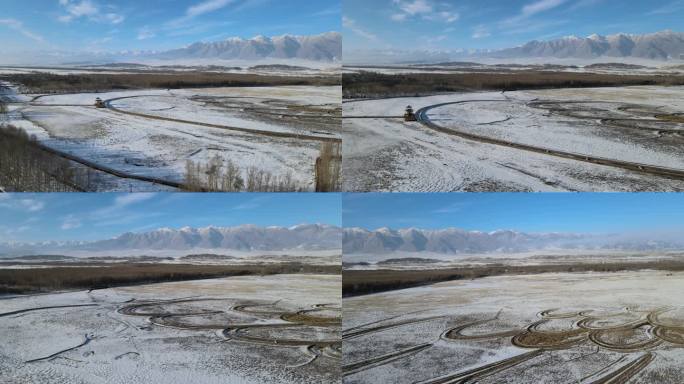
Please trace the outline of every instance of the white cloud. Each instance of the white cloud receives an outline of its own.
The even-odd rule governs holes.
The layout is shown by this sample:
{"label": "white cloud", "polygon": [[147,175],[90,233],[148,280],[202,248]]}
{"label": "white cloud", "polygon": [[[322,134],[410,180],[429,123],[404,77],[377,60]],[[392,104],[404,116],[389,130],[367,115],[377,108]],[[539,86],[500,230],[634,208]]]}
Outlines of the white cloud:
{"label": "white cloud", "polygon": [[374,34],[373,34],[358,26],[355,20],[349,18],[343,15],[343,27],[348,29],[357,35],[371,41],[379,41],[378,37]]}
{"label": "white cloud", "polygon": [[409,15],[425,14],[430,13],[434,10],[432,6],[427,0],[417,0],[409,1],[397,0],[393,0],[393,3],[397,5],[403,12]]}
{"label": "white cloud", "polygon": [[129,194],[123,194],[116,197],[114,201],[114,205],[118,208],[122,208],[132,204],[134,204],[152,199],[156,196],[156,193],[133,193]]}
{"label": "white cloud", "polygon": [[186,17],[191,18],[218,10],[234,2],[234,0],[208,0],[189,7],[186,12]]}
{"label": "white cloud", "polygon": [[156,36],[156,33],[152,31],[149,27],[145,26],[138,31],[137,39],[139,40],[143,40],[152,38]]}
{"label": "white cloud", "polygon": [[446,40],[448,36],[444,35],[440,35],[438,36],[427,38],[427,42],[430,43],[434,43]]}
{"label": "white cloud", "polygon": [[60,5],[65,8],[66,13],[57,17],[60,22],[67,23],[80,18],[86,18],[92,21],[102,23],[117,24],[121,23],[125,20],[125,16],[114,12],[102,12],[99,6],[91,0],[59,0]]}
{"label": "white cloud", "polygon": [[81,221],[78,219],[73,215],[68,215],[68,216],[64,218],[61,228],[63,230],[69,230],[81,227],[82,225]]}
{"label": "white cloud", "polygon": [[656,8],[646,14],[649,15],[670,14],[684,10],[684,0],[676,0]]}
{"label": "white cloud", "polygon": [[421,17],[426,20],[452,23],[460,19],[460,14],[451,10],[448,3],[439,3],[435,5],[428,0],[393,0],[393,4],[397,6],[399,12],[394,13],[390,16],[392,20],[401,22],[411,17]]}
{"label": "white cloud", "polygon": [[528,19],[540,13],[551,10],[560,6],[567,2],[569,0],[537,0],[523,6],[519,14],[504,20],[498,23],[498,27],[506,33],[519,33],[522,31],[536,31],[541,30],[551,25],[556,24],[554,20],[543,20],[539,22],[533,22]]}
{"label": "white cloud", "polygon": [[484,26],[480,25],[482,26],[477,26],[474,30],[472,36],[472,38],[476,39],[485,38],[491,36],[491,34],[488,29]]}
{"label": "white cloud", "polygon": [[20,33],[26,37],[39,42],[43,42],[45,41],[43,37],[25,28],[22,22],[18,20],[14,19],[0,19],[0,26],[5,26],[16,31]]}
{"label": "white cloud", "polygon": [[45,207],[45,203],[39,200],[28,198],[22,198],[17,195],[2,194],[7,197],[0,198],[0,208],[4,208],[32,212],[36,212],[41,210]]}
{"label": "white cloud", "polygon": [[23,200],[19,200],[20,205],[30,212],[36,212],[41,210],[44,208],[45,204],[44,202],[32,199],[21,199]]}

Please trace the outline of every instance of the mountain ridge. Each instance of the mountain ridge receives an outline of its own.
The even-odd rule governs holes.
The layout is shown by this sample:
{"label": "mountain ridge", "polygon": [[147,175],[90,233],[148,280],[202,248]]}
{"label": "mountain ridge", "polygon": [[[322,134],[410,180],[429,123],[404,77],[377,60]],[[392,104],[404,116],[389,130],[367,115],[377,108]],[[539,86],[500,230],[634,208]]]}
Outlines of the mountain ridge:
{"label": "mountain ridge", "polygon": [[302,224],[289,227],[274,226],[264,227],[253,225],[244,225],[229,227],[208,226],[199,228],[185,227],[177,229],[163,228],[145,232],[127,232],[109,239],[90,241],[54,241],[30,243],[0,243],[0,253],[13,254],[32,252],[91,251],[96,252],[138,250],[161,251],[165,250],[186,251],[201,249],[220,249],[240,251],[272,251],[301,250],[306,251],[339,249],[341,245],[342,228],[325,224]]}
{"label": "mountain ridge", "polygon": [[665,238],[643,237],[621,234],[609,234],[605,235],[593,234],[553,232],[541,233],[529,233],[510,230],[500,230],[488,232],[471,231],[455,228],[428,230],[414,228],[398,229],[381,228],[372,231],[361,228],[345,228],[343,232],[343,254],[371,254],[416,253],[424,252],[438,254],[482,254],[502,252],[513,253],[552,249],[565,249],[569,250],[584,249],[607,249],[636,251],[674,249],[684,249],[684,242]]}

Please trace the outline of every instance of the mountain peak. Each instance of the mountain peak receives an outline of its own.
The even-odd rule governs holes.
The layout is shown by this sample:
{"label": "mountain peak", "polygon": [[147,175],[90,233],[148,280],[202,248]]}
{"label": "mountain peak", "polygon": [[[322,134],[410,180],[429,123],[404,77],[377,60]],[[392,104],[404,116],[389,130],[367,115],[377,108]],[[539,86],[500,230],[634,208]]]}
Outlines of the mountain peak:
{"label": "mountain peak", "polygon": [[197,42],[186,47],[159,53],[151,56],[158,59],[168,60],[183,59],[207,59],[240,60],[283,59],[293,59],[331,62],[340,60],[342,53],[342,39],[340,33],[328,32],[323,34],[302,36],[286,35],[270,37],[259,35],[249,39],[234,37],[214,42]]}
{"label": "mountain peak", "polygon": [[594,33],[585,38],[574,36],[568,36],[553,40],[541,41],[535,40],[521,46],[492,52],[489,56],[500,58],[540,58],[544,57],[589,59],[603,57],[636,58],[659,60],[680,59],[684,58],[684,33],[668,30],[642,35],[618,34],[603,36]]}

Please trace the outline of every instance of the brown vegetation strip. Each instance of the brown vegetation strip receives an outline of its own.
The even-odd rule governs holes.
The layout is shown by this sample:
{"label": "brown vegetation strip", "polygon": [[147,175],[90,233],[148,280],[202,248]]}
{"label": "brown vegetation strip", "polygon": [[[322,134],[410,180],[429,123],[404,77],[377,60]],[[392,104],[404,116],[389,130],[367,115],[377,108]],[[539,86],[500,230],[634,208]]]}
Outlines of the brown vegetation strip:
{"label": "brown vegetation strip", "polygon": [[176,73],[113,74],[83,74],[61,75],[47,73],[9,74],[0,75],[0,80],[22,85],[28,93],[56,93],[61,92],[78,93],[91,91],[96,92],[115,90],[156,89],[204,88],[213,87],[246,87],[269,86],[331,86],[340,85],[340,76],[299,77],[295,76],[279,76],[248,74],[192,72]]}
{"label": "brown vegetation strip", "polygon": [[161,264],[138,264],[134,263],[118,264],[91,264],[87,266],[82,266],[27,269],[0,269],[0,293],[25,293],[69,289],[96,289],[112,287],[165,282],[215,278],[233,276],[266,275],[296,273],[341,274],[340,267],[332,265],[311,265],[294,262],[275,264],[221,265]]}
{"label": "brown vegetation strip", "polygon": [[684,271],[684,261],[648,261],[628,263],[623,262],[609,263],[584,263],[512,266],[498,264],[485,266],[416,270],[345,270],[343,276],[343,294],[348,297],[420,286],[447,281],[482,278],[490,276],[509,275],[526,275],[546,273],[571,272],[607,272],[630,271],[649,269],[671,271]]}
{"label": "brown vegetation strip", "polygon": [[345,73],[342,78],[343,88],[343,95],[344,99],[365,98],[375,98],[389,96],[397,97],[401,96],[412,97],[443,93],[478,91],[492,91],[503,90],[508,91],[533,89],[607,87],[642,85],[684,85],[684,76],[672,75],[624,75],[539,71],[517,71],[513,73],[476,73],[454,74],[400,74],[394,75],[369,72],[355,73]]}

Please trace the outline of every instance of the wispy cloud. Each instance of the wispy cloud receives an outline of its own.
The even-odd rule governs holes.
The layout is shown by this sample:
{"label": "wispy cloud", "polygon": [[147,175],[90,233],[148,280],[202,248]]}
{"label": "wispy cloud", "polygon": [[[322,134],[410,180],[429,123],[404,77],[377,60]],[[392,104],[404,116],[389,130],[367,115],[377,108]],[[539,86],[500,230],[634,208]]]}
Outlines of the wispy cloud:
{"label": "wispy cloud", "polygon": [[554,9],[564,4],[568,0],[538,0],[527,4],[522,7],[520,13],[499,23],[500,26],[504,28],[516,28],[528,25],[529,23],[528,19],[540,13]]}
{"label": "wispy cloud", "polygon": [[258,196],[247,201],[239,204],[233,207],[232,206],[232,210],[248,210],[255,209],[261,207],[264,202],[270,200],[270,196],[266,195],[261,195],[263,196]]}
{"label": "wispy cloud", "polygon": [[343,16],[343,27],[351,31],[355,34],[361,37],[371,41],[377,41],[380,39],[376,35],[367,31],[361,27],[357,25],[356,21],[345,16]]}
{"label": "wispy cloud", "polygon": [[110,205],[92,212],[91,216],[95,219],[101,219],[108,218],[112,216],[121,216],[121,210],[131,205],[147,201],[158,195],[155,193],[134,193],[132,194],[126,194],[118,195]]}
{"label": "wispy cloud", "polygon": [[82,18],[101,23],[119,24],[125,20],[125,16],[119,13],[108,11],[103,11],[100,6],[91,0],[59,0],[59,4],[63,7],[66,13],[59,16],[58,21],[66,23]]}
{"label": "wispy cloud", "polygon": [[192,18],[208,13],[221,9],[234,2],[234,0],[208,0],[189,7],[186,11],[186,18]]}
{"label": "wispy cloud", "polygon": [[14,30],[20,33],[24,36],[33,40],[40,42],[45,42],[44,38],[40,35],[31,31],[25,27],[21,21],[14,19],[0,19],[0,26],[4,26]]}
{"label": "wispy cloud", "polygon": [[482,25],[475,27],[472,34],[472,38],[477,39],[485,38],[491,36],[491,34],[486,26]]}
{"label": "wispy cloud", "polygon": [[390,16],[392,20],[401,22],[413,17],[420,17],[426,20],[451,23],[459,20],[460,14],[451,10],[449,4],[445,3],[437,3],[433,4],[430,0],[392,0],[393,4],[398,8],[397,11]]}
{"label": "wispy cloud", "polygon": [[312,14],[313,17],[319,17],[328,16],[339,15],[341,12],[341,8],[338,4],[333,6],[313,13]]}
{"label": "wispy cloud", "polygon": [[18,198],[14,196],[6,195],[0,201],[0,208],[4,208],[25,211],[32,212],[36,212],[40,211],[45,207],[45,203],[42,201],[30,198]]}
{"label": "wispy cloud", "polygon": [[432,213],[439,214],[445,214],[458,213],[462,211],[472,204],[469,202],[462,201],[460,202],[455,202],[436,209],[432,211]]}
{"label": "wispy cloud", "polygon": [[81,221],[73,215],[68,215],[63,219],[61,227],[62,230],[69,230],[81,227],[82,225]]}
{"label": "wispy cloud", "polygon": [[678,12],[684,10],[684,0],[677,0],[668,3],[659,7],[654,9],[647,13],[647,15],[655,15],[668,14]]}
{"label": "wispy cloud", "polygon": [[137,39],[140,40],[144,40],[156,37],[156,33],[151,30],[148,26],[144,26],[144,27],[139,30],[138,29]]}

